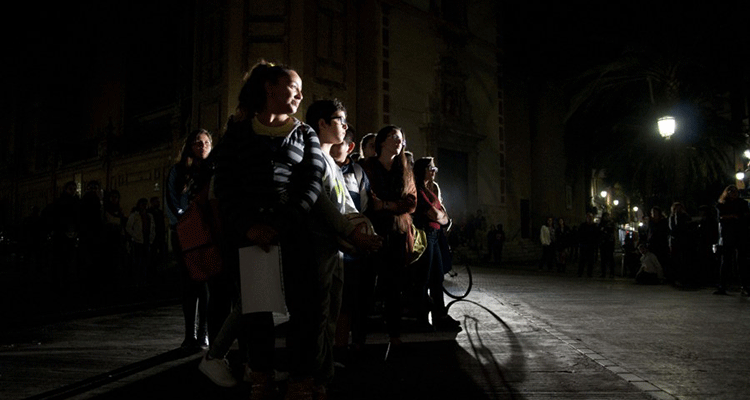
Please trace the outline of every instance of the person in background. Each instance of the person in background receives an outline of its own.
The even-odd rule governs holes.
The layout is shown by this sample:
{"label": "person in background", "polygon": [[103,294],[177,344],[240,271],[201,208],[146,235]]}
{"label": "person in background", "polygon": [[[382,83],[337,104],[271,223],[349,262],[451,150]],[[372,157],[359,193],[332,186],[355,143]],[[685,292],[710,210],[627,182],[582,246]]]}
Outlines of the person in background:
{"label": "person in background", "polygon": [[407,167],[412,169],[413,170],[415,162],[415,158],[413,153],[412,152],[407,150],[405,153],[407,161]]}
{"label": "person in background", "polygon": [[545,224],[540,229],[540,240],[542,247],[542,258],[539,266],[539,270],[543,270],[546,266],[547,270],[552,270],[555,258],[555,251],[554,244],[555,240],[554,231],[554,221],[552,217],[548,217]]}
{"label": "person in background", "polygon": [[360,157],[359,162],[362,163],[369,158],[376,155],[375,143],[376,133],[367,133],[360,141]]}
{"label": "person in background", "polygon": [[[370,304],[373,300],[375,281],[375,272],[368,256],[344,254],[344,285],[342,305],[336,332],[335,360],[343,365],[343,361],[361,356],[366,336],[366,319]],[[353,160],[350,156],[355,148],[354,135],[353,129],[349,126],[342,142],[331,147],[330,155],[341,169],[346,187],[359,213],[364,213],[367,209],[369,202],[370,183],[361,165]],[[349,344],[349,336],[351,332],[351,344]]]}
{"label": "person in background", "polygon": [[642,255],[640,259],[641,266],[636,274],[635,279],[636,283],[643,284],[660,284],[663,278],[663,271],[656,255],[648,250],[648,247],[644,244],[640,244],[638,249]]}
{"label": "person in background", "polygon": [[719,236],[719,244],[721,248],[721,258],[719,282],[717,289],[713,294],[726,295],[733,278],[737,273],[741,283],[741,295],[745,297],[750,296],[750,276],[747,265],[748,223],[750,219],[750,210],[746,201],[739,197],[739,189],[733,185],[728,185],[721,195],[716,206],[718,214]]}
{"label": "person in background", "polygon": [[[442,287],[444,272],[442,262],[443,258],[439,242],[440,229],[449,223],[448,215],[442,204],[442,198],[439,187],[435,179],[438,169],[435,165],[433,157],[423,157],[415,162],[414,171],[414,178],[417,191],[417,205],[413,215],[415,227],[425,231],[427,239],[427,245],[421,258],[413,264],[415,293],[414,298],[416,303],[418,323],[425,327],[442,330],[460,330],[460,323],[448,315],[444,300]],[[428,313],[432,314],[432,322],[431,327],[428,319]]]}
{"label": "person in background", "polygon": [[[212,148],[212,138],[209,131],[202,129],[191,131],[186,137],[180,152],[178,161],[169,171],[166,186],[166,211],[169,221],[171,233],[171,242],[180,277],[182,300],[182,308],[184,319],[184,333],[185,337],[181,347],[185,349],[205,348],[210,344],[209,324],[209,287],[207,282],[196,282],[190,278],[187,267],[184,260],[176,227],[179,220],[187,210],[191,201],[202,192],[207,190],[215,167],[209,158]],[[218,330],[217,323],[211,328]]]}

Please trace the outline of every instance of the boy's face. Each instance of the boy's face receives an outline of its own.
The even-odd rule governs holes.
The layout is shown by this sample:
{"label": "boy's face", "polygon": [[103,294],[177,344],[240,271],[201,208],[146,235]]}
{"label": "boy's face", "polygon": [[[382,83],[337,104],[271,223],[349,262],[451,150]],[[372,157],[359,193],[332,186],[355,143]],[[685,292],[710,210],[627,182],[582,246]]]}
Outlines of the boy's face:
{"label": "boy's face", "polygon": [[334,160],[338,163],[344,163],[349,153],[350,144],[345,141],[341,141],[343,142],[335,144],[330,149],[329,153]]}
{"label": "boy's face", "polygon": [[319,119],[320,137],[321,144],[337,144],[343,142],[347,127],[346,120],[346,112],[339,110],[334,113],[330,119],[330,123],[326,123],[324,119]]}

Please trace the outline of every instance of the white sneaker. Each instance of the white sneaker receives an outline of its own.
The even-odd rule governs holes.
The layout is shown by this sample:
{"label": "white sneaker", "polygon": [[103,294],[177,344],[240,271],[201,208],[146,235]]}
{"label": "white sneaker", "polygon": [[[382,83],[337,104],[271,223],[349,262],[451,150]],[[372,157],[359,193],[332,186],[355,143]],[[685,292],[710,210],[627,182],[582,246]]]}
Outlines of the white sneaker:
{"label": "white sneaker", "polygon": [[206,354],[202,359],[199,365],[199,370],[205,375],[214,383],[219,386],[228,388],[236,386],[238,382],[233,375],[226,359],[208,359]]}

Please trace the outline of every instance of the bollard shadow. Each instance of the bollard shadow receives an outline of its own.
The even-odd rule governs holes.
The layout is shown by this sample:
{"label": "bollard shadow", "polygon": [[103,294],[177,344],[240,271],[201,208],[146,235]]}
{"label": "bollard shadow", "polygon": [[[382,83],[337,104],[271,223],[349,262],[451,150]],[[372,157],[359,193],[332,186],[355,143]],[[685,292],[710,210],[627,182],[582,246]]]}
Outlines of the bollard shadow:
{"label": "bollard shadow", "polygon": [[[448,309],[456,303],[468,303],[480,308],[493,317],[504,329],[509,343],[509,359],[504,363],[499,361],[493,353],[492,349],[486,345],[483,335],[488,333],[480,328],[480,321],[475,317],[465,314],[462,323],[466,332],[471,351],[470,355],[478,367],[478,373],[472,375],[479,385],[489,388],[486,392],[492,399],[506,399],[521,400],[525,398],[510,382],[525,382],[527,368],[522,343],[516,336],[511,327],[497,314],[483,305],[470,300],[462,299],[453,301],[446,305]],[[473,365],[466,360],[465,365]]]}

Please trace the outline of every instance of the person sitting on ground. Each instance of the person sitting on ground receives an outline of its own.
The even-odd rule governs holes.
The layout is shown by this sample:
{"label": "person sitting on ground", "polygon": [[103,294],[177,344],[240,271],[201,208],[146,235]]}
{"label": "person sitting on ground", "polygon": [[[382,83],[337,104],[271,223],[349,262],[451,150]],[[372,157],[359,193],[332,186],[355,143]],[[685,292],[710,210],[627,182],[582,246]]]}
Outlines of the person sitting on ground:
{"label": "person sitting on ground", "polygon": [[641,244],[638,248],[642,255],[640,260],[641,266],[635,277],[636,283],[643,284],[659,284],[663,278],[663,272],[662,267],[654,253],[650,251],[645,244]]}

